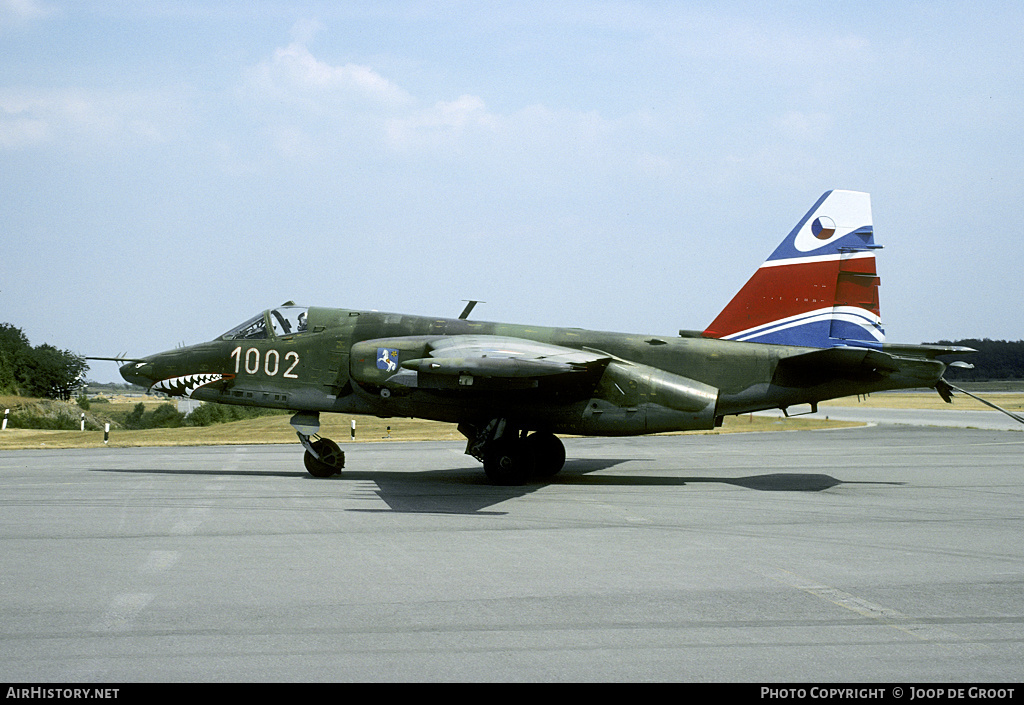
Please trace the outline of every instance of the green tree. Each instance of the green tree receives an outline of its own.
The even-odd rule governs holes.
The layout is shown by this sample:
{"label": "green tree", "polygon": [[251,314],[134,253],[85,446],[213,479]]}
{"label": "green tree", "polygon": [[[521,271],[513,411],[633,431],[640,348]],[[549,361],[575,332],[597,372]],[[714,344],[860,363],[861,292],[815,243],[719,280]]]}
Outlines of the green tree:
{"label": "green tree", "polygon": [[185,415],[178,411],[175,405],[170,403],[162,404],[152,411],[147,413],[144,403],[139,402],[125,418],[123,424],[126,429],[133,430],[160,428],[176,428],[184,425]]}
{"label": "green tree", "polygon": [[183,426],[185,415],[177,410],[176,406],[169,403],[165,403],[156,408],[150,416],[150,423],[153,428],[177,428]]}
{"label": "green tree", "polygon": [[0,393],[10,394],[17,393],[19,381],[25,356],[32,350],[27,338],[21,330],[4,322],[0,326]]}
{"label": "green tree", "polygon": [[0,350],[0,394],[13,394],[16,392],[15,381],[15,375],[12,361],[5,351]]}
{"label": "green tree", "polygon": [[125,419],[124,424],[125,428],[133,430],[142,429],[146,427],[145,413],[145,403],[139,402],[127,416]]}
{"label": "green tree", "polygon": [[72,394],[80,385],[80,378],[88,368],[84,357],[46,344],[33,348],[22,330],[8,323],[1,323],[0,328],[0,393],[18,394],[69,400]]}
{"label": "green tree", "polygon": [[23,392],[29,395],[59,399],[66,401],[70,400],[72,394],[81,384],[81,377],[88,367],[83,356],[76,355],[66,350],[60,350],[49,344],[44,344],[31,349],[25,357],[22,375]]}
{"label": "green tree", "polygon": [[943,345],[956,345],[969,347],[978,351],[973,354],[952,356],[940,358],[947,363],[956,360],[963,360],[972,364],[974,368],[949,368],[944,375],[951,381],[976,381],[1024,379],[1024,340],[1012,341],[981,339],[968,339],[956,341],[939,341]]}

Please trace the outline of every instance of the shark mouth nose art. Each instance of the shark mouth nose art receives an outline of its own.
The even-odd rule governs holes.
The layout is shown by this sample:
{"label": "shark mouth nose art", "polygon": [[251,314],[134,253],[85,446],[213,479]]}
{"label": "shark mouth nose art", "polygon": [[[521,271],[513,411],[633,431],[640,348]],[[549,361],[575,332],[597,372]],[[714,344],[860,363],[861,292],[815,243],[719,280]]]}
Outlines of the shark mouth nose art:
{"label": "shark mouth nose art", "polygon": [[223,380],[231,379],[235,376],[216,373],[196,373],[167,379],[156,382],[150,390],[164,393],[173,396],[180,396],[189,397],[200,387]]}

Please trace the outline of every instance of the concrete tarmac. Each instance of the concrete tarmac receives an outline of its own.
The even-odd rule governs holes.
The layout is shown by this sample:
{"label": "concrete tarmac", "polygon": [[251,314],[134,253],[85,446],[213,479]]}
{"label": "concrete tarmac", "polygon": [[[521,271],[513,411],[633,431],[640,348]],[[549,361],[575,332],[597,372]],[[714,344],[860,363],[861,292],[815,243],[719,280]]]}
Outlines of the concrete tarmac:
{"label": "concrete tarmac", "polygon": [[[830,406],[823,403],[816,414],[807,414],[807,418],[826,419],[900,425],[955,427],[1024,432],[1024,424],[999,411],[993,410],[931,409],[900,409],[840,406]],[[767,414],[778,415],[779,412],[761,412]],[[993,398],[998,403],[998,397]]]}
{"label": "concrete tarmac", "polygon": [[3,451],[0,457],[0,679],[8,682],[555,681],[871,682],[881,684],[1014,682],[1024,679],[1024,435],[992,430],[877,426],[829,431],[567,440],[567,468],[552,481],[513,488],[492,487],[459,443],[344,443],[350,470],[337,479],[313,480],[301,470],[301,448],[294,446]]}

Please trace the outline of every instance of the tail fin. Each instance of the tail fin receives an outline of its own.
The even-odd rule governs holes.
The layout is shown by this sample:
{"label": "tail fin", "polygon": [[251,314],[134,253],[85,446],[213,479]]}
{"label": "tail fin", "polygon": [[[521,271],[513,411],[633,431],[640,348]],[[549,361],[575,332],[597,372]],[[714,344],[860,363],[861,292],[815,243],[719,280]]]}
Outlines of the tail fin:
{"label": "tail fin", "polygon": [[704,337],[742,341],[826,348],[844,345],[879,348],[884,340],[878,297],[879,280],[875,266],[873,232],[869,193],[835,190],[824,194],[704,332]]}

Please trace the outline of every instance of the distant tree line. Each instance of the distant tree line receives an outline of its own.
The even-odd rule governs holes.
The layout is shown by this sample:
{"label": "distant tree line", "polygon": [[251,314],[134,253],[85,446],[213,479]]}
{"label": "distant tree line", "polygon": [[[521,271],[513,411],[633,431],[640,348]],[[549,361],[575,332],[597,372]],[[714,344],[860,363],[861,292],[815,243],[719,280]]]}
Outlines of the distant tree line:
{"label": "distant tree line", "polygon": [[225,405],[216,403],[205,403],[187,415],[181,412],[171,403],[162,404],[148,412],[145,404],[140,402],[126,415],[118,420],[127,429],[176,428],[186,426],[206,426],[273,415],[282,415],[288,413],[283,411],[256,407],[245,407]]}
{"label": "distant tree line", "polygon": [[3,322],[0,326],[0,394],[14,394],[23,396],[42,397],[68,401],[81,383],[81,377],[88,367],[83,356],[45,344],[33,347],[21,329]]}
{"label": "distant tree line", "polygon": [[974,369],[949,368],[944,375],[951,381],[979,381],[1024,379],[1024,340],[1010,341],[983,339],[967,339],[956,341],[940,341],[934,344],[964,346],[977,350],[977,352],[960,356],[940,357],[946,363],[955,360],[962,360],[974,365]]}

